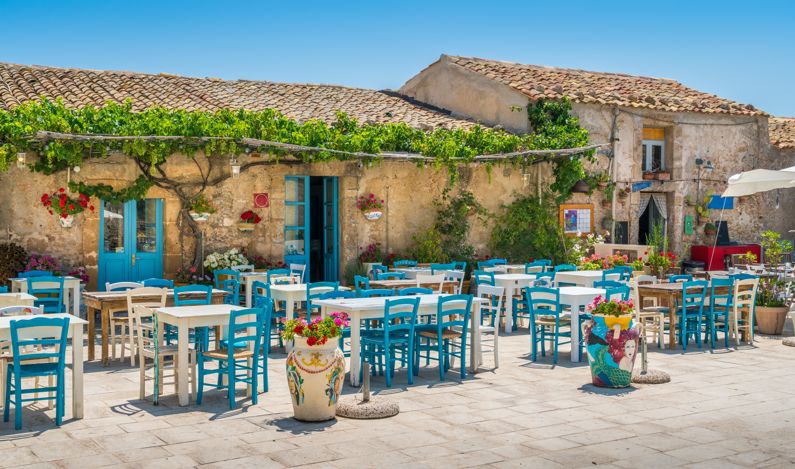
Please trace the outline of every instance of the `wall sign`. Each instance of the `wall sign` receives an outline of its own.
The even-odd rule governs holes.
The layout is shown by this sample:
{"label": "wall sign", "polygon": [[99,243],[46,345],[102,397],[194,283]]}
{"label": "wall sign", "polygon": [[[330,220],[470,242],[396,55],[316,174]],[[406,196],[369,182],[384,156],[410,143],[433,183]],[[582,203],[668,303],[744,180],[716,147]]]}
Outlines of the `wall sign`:
{"label": "wall sign", "polygon": [[684,218],[684,234],[688,235],[692,235],[693,233],[693,216],[691,215],[685,215]]}
{"label": "wall sign", "polygon": [[594,232],[594,213],[592,204],[561,204],[559,210],[560,223],[563,228],[565,234],[570,235],[576,235],[578,232],[582,234],[589,234]]}
{"label": "wall sign", "polygon": [[269,208],[269,193],[254,193],[253,198],[254,196],[254,208]]}
{"label": "wall sign", "polygon": [[708,209],[715,209],[719,210],[724,209],[734,209],[734,197],[723,197],[716,195],[712,195],[710,200],[708,204]]}

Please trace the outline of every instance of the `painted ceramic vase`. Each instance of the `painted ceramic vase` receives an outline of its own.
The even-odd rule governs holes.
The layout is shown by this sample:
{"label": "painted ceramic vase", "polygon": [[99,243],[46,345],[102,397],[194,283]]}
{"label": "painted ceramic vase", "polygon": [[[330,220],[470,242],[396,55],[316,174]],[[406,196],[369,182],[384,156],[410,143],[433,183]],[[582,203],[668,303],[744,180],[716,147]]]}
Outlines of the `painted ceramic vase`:
{"label": "painted ceramic vase", "polygon": [[294,418],[303,421],[325,421],[335,418],[336,405],[342,389],[345,376],[345,361],[343,353],[339,348],[337,339],[328,340],[325,344],[309,346],[304,337],[296,336],[292,349],[289,353],[286,362],[286,374],[294,412]]}
{"label": "painted ceramic vase", "polygon": [[209,219],[210,213],[200,212],[194,212],[192,211],[188,213],[194,221],[201,222],[205,222]]}
{"label": "painted ceramic vase", "polygon": [[74,220],[74,216],[72,215],[68,215],[65,217],[58,217],[58,219],[62,227],[67,228],[71,227],[73,224]]}
{"label": "painted ceramic vase", "polygon": [[366,219],[372,221],[373,221],[377,220],[381,218],[383,214],[382,211],[378,210],[370,210],[363,212]]}
{"label": "painted ceramic vase", "polygon": [[586,346],[586,351],[591,372],[593,384],[600,387],[621,388],[630,386],[633,366],[638,352],[638,348],[640,325],[633,322],[632,314],[618,317],[598,315],[594,315],[593,319],[584,322],[582,327]]}

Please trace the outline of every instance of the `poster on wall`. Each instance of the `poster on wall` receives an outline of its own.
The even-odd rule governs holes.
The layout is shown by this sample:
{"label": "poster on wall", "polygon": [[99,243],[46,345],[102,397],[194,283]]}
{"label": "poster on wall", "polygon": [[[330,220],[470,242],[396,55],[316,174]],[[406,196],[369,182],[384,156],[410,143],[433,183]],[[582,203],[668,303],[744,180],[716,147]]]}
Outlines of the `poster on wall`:
{"label": "poster on wall", "polygon": [[562,204],[560,207],[560,222],[566,235],[588,234],[594,232],[593,205],[589,204]]}

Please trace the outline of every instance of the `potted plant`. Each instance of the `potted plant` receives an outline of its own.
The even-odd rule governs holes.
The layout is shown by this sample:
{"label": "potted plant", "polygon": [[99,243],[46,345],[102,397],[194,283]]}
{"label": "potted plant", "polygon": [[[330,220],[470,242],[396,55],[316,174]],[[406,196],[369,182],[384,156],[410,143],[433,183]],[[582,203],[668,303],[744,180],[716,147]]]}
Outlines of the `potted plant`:
{"label": "potted plant", "polygon": [[669,181],[671,178],[671,173],[667,171],[661,170],[656,172],[656,179],[662,181]]}
{"label": "potted plant", "polygon": [[694,201],[690,195],[685,195],[684,198],[684,202],[687,206],[691,207],[695,206],[695,202]]}
{"label": "potted plant", "polygon": [[[211,272],[216,270],[229,269],[234,266],[251,264],[248,259],[238,248],[234,248],[218,254],[218,252],[209,254],[205,259],[203,265]],[[195,270],[191,270],[190,274],[196,274]]]}
{"label": "potted plant", "polygon": [[61,267],[59,261],[55,258],[47,254],[39,254],[31,251],[24,268],[24,272],[36,270],[48,271],[53,273],[53,275],[60,276],[61,274]]}
{"label": "potted plant", "polygon": [[644,171],[642,175],[643,180],[654,180],[655,178],[655,173],[651,171]]}
{"label": "potted plant", "polygon": [[645,274],[644,270],[646,265],[642,259],[636,259],[629,264],[632,268],[633,279],[641,275]]}
{"label": "potted plant", "polygon": [[625,187],[626,188],[623,188],[618,191],[618,195],[620,199],[626,199],[628,196],[630,192],[630,189]]}
{"label": "potted plant", "polygon": [[708,190],[706,195],[696,206],[696,212],[698,216],[699,222],[709,219],[710,212],[708,211],[710,210],[708,206],[714,192],[712,190]]}
{"label": "potted plant", "polygon": [[246,232],[253,231],[256,225],[262,221],[262,218],[257,214],[251,210],[247,210],[240,215],[240,220],[237,224],[238,231]]}
{"label": "potted plant", "polygon": [[[781,335],[786,317],[789,310],[784,300],[787,286],[785,282],[777,278],[763,277],[760,281],[756,298],[755,314],[759,332],[764,334]],[[787,240],[782,240],[780,233],[770,230],[762,233],[761,245],[763,249],[764,261],[767,266],[774,266],[780,264],[785,254],[792,251],[792,243]]]}
{"label": "potted plant", "polygon": [[66,228],[73,226],[74,216],[88,209],[93,212],[95,208],[90,203],[90,199],[87,195],[80,193],[76,199],[67,195],[65,188],[61,187],[56,192],[43,194],[40,199],[41,203],[48,211],[50,215],[57,214],[60,224]]}
{"label": "potted plant", "polygon": [[286,322],[282,334],[283,341],[293,344],[286,361],[286,372],[295,418],[302,421],[325,421],[335,418],[337,401],[342,389],[345,372],[345,358],[338,345],[344,329],[348,326],[348,316],[344,313],[333,312],[324,318],[318,318],[309,323],[303,319],[292,319]]}
{"label": "potted plant", "polygon": [[593,175],[593,180],[600,189],[604,189],[609,185],[610,179],[608,172],[600,172]]}
{"label": "potted plant", "polygon": [[704,227],[704,232],[706,236],[713,236],[717,233],[717,229],[716,225],[710,222],[707,222]]}
{"label": "potted plant", "polygon": [[632,301],[610,301],[599,295],[591,304],[587,306],[587,311],[591,313],[592,319],[584,322],[582,326],[593,385],[601,387],[621,388],[630,386],[634,362],[637,355],[640,325],[634,324],[633,317],[634,306]]}
{"label": "potted plant", "polygon": [[384,202],[384,200],[376,198],[372,192],[369,197],[363,196],[358,197],[357,207],[364,215],[367,220],[374,221],[380,219],[383,213],[382,211]]}
{"label": "potted plant", "polygon": [[606,185],[604,189],[604,197],[602,201],[602,206],[606,208],[611,207],[613,199],[615,188],[615,184],[611,182]]}
{"label": "potted plant", "polygon": [[194,221],[201,222],[207,221],[210,215],[216,212],[216,210],[202,194],[193,199],[189,208],[189,214]]}
{"label": "potted plant", "polygon": [[380,243],[372,243],[361,250],[358,258],[366,270],[368,275],[372,274],[372,267],[375,265],[382,265],[385,259],[380,247]]}

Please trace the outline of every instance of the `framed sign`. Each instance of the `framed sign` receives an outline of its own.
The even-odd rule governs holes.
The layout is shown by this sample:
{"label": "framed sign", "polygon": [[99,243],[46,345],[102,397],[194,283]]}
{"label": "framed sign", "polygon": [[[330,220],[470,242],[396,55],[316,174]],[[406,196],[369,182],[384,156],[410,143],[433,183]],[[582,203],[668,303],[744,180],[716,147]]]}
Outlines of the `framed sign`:
{"label": "framed sign", "polygon": [[254,193],[254,204],[255,208],[269,208],[269,193]]}
{"label": "framed sign", "polygon": [[566,235],[589,234],[594,232],[594,210],[592,204],[561,204],[559,210],[560,223]]}

